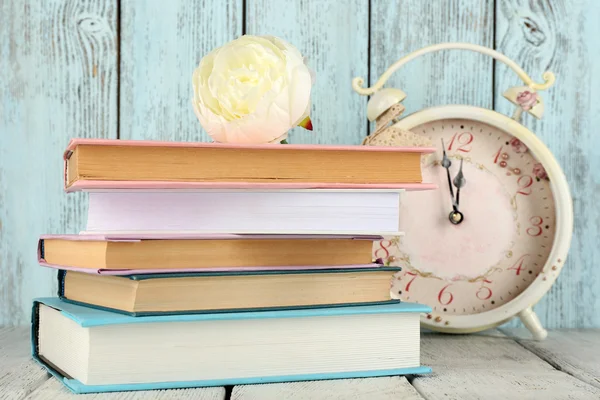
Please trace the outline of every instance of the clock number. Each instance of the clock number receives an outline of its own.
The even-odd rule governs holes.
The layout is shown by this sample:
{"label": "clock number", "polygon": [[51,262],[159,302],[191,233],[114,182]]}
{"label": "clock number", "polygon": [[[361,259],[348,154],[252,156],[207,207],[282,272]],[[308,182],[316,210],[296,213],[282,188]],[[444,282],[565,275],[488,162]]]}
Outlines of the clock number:
{"label": "clock number", "polygon": [[441,289],[438,295],[438,300],[441,305],[449,305],[453,300],[453,294],[445,290],[452,284],[448,284]]}
{"label": "clock number", "polygon": [[524,176],[519,177],[517,181],[517,182],[519,189],[516,194],[519,194],[527,196],[531,194],[531,187],[533,184],[533,179],[532,177],[527,175],[522,175]]}
{"label": "clock number", "polygon": [[448,147],[448,151],[451,151],[455,143],[455,141],[458,146],[456,150],[463,152],[471,152],[471,147],[467,145],[472,143],[473,139],[473,135],[469,132],[464,132],[458,135],[458,132],[453,135]]}
{"label": "clock number", "polygon": [[543,218],[538,216],[535,216],[530,218],[530,222],[532,226],[530,227],[526,230],[527,234],[531,236],[536,237],[541,235],[543,230],[541,226],[543,223]]}
{"label": "clock number", "polygon": [[[375,250],[374,254],[375,258],[383,258],[387,259],[390,255],[388,248],[392,245],[390,240],[383,240],[378,243],[380,247],[379,248]],[[386,254],[382,257],[378,254],[382,251]]]}
{"label": "clock number", "polygon": [[503,146],[501,146],[495,155],[494,162],[494,164],[497,164],[499,158],[502,152]]}
{"label": "clock number", "polygon": [[476,293],[476,297],[480,299],[481,300],[486,300],[490,299],[492,295],[492,291],[491,288],[484,286],[486,282],[487,283],[491,284],[493,282],[486,279],[485,278],[482,285]]}
{"label": "clock number", "polygon": [[417,276],[417,274],[413,272],[407,272],[406,271],[405,276],[408,275],[412,276],[412,278],[407,284],[405,288],[405,292],[409,292],[410,288],[411,285],[416,278]]}
{"label": "clock number", "polygon": [[520,275],[525,259],[530,254],[525,254],[518,259],[512,267],[508,268],[508,270],[515,270],[517,276]]}

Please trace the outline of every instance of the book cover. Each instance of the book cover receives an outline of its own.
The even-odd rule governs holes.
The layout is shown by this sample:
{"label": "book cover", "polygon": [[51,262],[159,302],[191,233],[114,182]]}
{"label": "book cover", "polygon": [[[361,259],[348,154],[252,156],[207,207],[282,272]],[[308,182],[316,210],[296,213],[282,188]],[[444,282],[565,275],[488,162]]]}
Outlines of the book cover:
{"label": "book cover", "polygon": [[87,328],[158,323],[208,321],[229,321],[260,320],[315,317],[330,317],[356,315],[391,314],[417,314],[431,312],[430,308],[424,305],[398,302],[393,304],[370,306],[270,311],[260,311],[235,313],[166,315],[160,316],[134,317],[68,303],[64,302],[57,298],[42,298],[34,300],[32,316],[32,357],[74,393],[87,393],[200,387],[297,381],[371,377],[429,373],[431,369],[423,366],[407,368],[385,369],[322,373],[308,373],[273,376],[255,376],[238,378],[127,384],[105,385],[86,385],[62,371],[39,354],[38,324],[39,320],[39,305],[43,304],[56,310],[82,328]]}
{"label": "book cover", "polygon": [[[178,285],[178,294],[168,296],[168,300],[162,300],[172,305],[183,297],[188,300],[186,309],[159,311],[155,309],[150,311],[128,311],[117,307],[123,305],[111,298],[106,305],[102,305],[110,295],[108,291],[112,290],[111,284],[117,283],[114,278],[110,278],[113,282],[101,282],[105,296],[91,300],[87,294],[85,299],[69,298],[65,291],[65,285],[69,270],[58,270],[58,298],[67,302],[134,316],[197,313],[224,313],[269,310],[284,310],[312,308],[346,307],[397,303],[398,300],[390,299],[387,283],[385,287],[385,300],[382,295],[382,282],[387,281],[391,282],[394,273],[401,271],[401,268],[378,266],[367,268],[300,270],[238,271],[187,273],[161,273],[139,274],[115,277],[120,280],[139,282],[160,280],[161,282],[170,281],[166,286]],[[187,292],[186,288],[175,282],[181,279],[211,279],[210,288],[219,296],[223,293],[234,298],[244,286],[236,285],[228,278],[241,277],[250,277],[267,278],[267,282],[282,275],[288,276],[293,275],[299,276],[311,274],[310,283],[301,286],[295,278],[292,287],[285,289],[285,282],[279,282],[266,285],[263,289],[269,293],[266,304],[260,307],[249,307],[253,300],[245,297],[240,303],[234,301],[234,307],[220,308],[193,309],[189,307],[192,297],[199,297],[203,299],[201,306],[212,299],[206,297],[203,289],[194,288],[193,295]],[[273,302],[281,301],[282,293],[274,293],[281,285],[285,297],[297,296],[299,292],[304,294],[300,298],[314,297],[310,294],[324,285],[317,286],[318,276],[325,274],[335,277],[335,286],[345,286],[341,283],[364,275],[363,284],[357,283],[354,288],[344,289],[342,293],[336,295],[331,283],[327,283],[330,302],[284,305],[272,305]],[[373,286],[367,285],[367,279],[374,276],[368,273],[376,273],[380,281],[377,285],[376,298],[372,297],[367,301],[366,292]],[[84,290],[86,294],[99,292],[97,284]],[[246,284],[256,288],[263,283],[254,279]],[[88,285],[91,278],[78,279],[79,284]],[[342,296],[354,297],[353,301],[341,302]],[[219,282],[213,281],[215,277],[226,278]],[[160,288],[152,282],[154,293]],[[102,280],[107,278],[93,278],[92,282]],[[124,284],[118,283],[117,288],[122,289]],[[150,300],[146,297],[145,301],[146,305]],[[261,289],[256,296],[261,296]],[[108,303],[115,304],[111,308]],[[219,287],[223,284],[226,284],[224,288]],[[344,275],[351,275],[347,279]],[[90,275],[80,275],[85,277]],[[358,293],[353,293],[353,289]]]}
{"label": "book cover", "polygon": [[434,152],[436,148],[422,147],[337,146],[326,145],[287,145],[283,146],[270,144],[256,145],[185,142],[171,142],[97,139],[72,139],[64,153],[64,186],[66,193],[88,189],[92,190],[103,189],[187,189],[201,188],[236,189],[325,189],[329,188],[342,189],[391,189],[420,190],[435,189],[436,185],[418,182],[402,183],[348,183],[314,182],[295,182],[283,180],[272,180],[260,182],[233,182],[205,181],[201,182],[186,180],[171,181],[165,180],[117,180],[105,179],[99,180],[82,177],[75,179],[69,179],[69,160],[77,146],[83,145],[92,146],[147,147],[181,148],[188,148],[192,149],[203,148],[209,149],[220,148],[287,151],[315,150],[325,152],[360,152],[371,153],[375,152],[392,153],[414,153],[425,154]]}
{"label": "book cover", "polygon": [[228,234],[201,234],[179,233],[119,233],[117,234],[44,235],[40,235],[37,248],[37,256],[39,265],[50,268],[68,270],[105,275],[125,275],[155,273],[182,272],[195,272],[252,271],[281,270],[313,270],[343,268],[343,269],[372,267],[380,265],[375,263],[340,265],[306,265],[290,266],[285,264],[278,266],[263,266],[259,265],[246,267],[182,268],[166,268],[106,269],[102,268],[96,269],[48,263],[44,257],[44,239],[62,239],[76,241],[136,242],[144,240],[169,240],[173,239],[180,240],[232,240],[255,239],[346,239],[372,241],[382,240],[382,236],[362,235],[250,235]]}

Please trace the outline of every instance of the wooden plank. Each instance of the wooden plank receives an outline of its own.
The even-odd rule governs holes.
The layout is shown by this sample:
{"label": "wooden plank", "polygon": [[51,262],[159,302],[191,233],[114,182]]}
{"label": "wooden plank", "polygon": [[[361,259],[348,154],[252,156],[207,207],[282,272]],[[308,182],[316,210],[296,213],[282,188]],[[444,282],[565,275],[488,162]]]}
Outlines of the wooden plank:
{"label": "wooden plank", "polygon": [[436,371],[432,376],[415,379],[412,383],[417,391],[428,400],[435,400],[439,399],[448,400],[504,400],[508,399],[531,400],[537,399],[552,400],[586,400],[599,398],[600,390],[559,371],[535,371],[531,372],[523,369],[515,371],[505,370],[495,370],[491,363],[485,368],[478,370],[452,370]]}
{"label": "wooden plank", "polygon": [[352,398],[361,399],[394,400],[398,399],[409,400],[418,400],[423,399],[404,377],[384,377],[380,378],[354,379],[286,383],[236,386],[232,390],[231,400],[305,400],[334,399],[344,400]]}
{"label": "wooden plank", "polygon": [[30,329],[29,327],[5,327],[0,329],[0,377],[6,374],[16,366],[23,364],[26,361],[30,359],[31,350]]}
{"label": "wooden plank", "polygon": [[202,57],[214,48],[242,35],[242,0],[207,1],[203,0],[179,0],[167,1],[154,0],[150,1],[121,1],[121,39],[120,100],[120,138],[187,141],[208,141],[209,138],[203,130],[193,111],[192,102],[192,74]]}
{"label": "wooden plank", "polygon": [[557,369],[575,377],[593,386],[600,388],[600,329],[576,330],[559,330],[551,331],[547,339],[540,341],[529,340],[528,331],[522,328],[506,329],[507,334],[513,335],[518,338],[518,343],[544,360]]}
{"label": "wooden plank", "polygon": [[[569,182],[574,204],[574,235],[570,254],[558,280],[552,289],[534,309],[545,328],[578,327],[600,327],[600,298],[597,291],[600,275],[596,262],[600,257],[600,248],[597,244],[598,226],[600,215],[597,199],[600,195],[597,172],[600,168],[598,153],[600,138],[595,129],[600,123],[600,106],[593,98],[600,90],[600,76],[597,72],[600,61],[597,39],[600,35],[600,2],[590,0],[580,1],[547,0],[542,2],[531,2],[523,0],[497,1],[497,48],[518,63],[536,80],[541,80],[542,73],[547,70],[553,71],[557,78],[555,85],[549,90],[540,93],[545,103],[545,112],[541,122],[526,114],[523,121],[551,150],[563,168]],[[497,109],[504,114],[512,113],[514,107],[500,95],[508,88],[522,84],[515,74],[498,62],[496,69],[496,89]]]}
{"label": "wooden plank", "polygon": [[[374,84],[383,72],[399,59],[411,52],[426,46],[443,42],[467,42],[492,47],[493,43],[494,15],[493,2],[472,0],[452,0],[441,2],[414,0],[400,0],[393,2],[386,0],[371,0],[371,15],[370,84]],[[408,95],[403,104],[406,108],[405,115],[429,106],[451,104],[464,104],[492,108],[492,80],[493,62],[491,58],[465,51],[454,50],[431,54],[412,61],[394,74],[385,86],[401,88]]]}
{"label": "wooden plank", "polygon": [[348,144],[359,144],[366,133],[366,98],[355,94],[351,87],[352,78],[356,76],[366,76],[368,72],[368,47],[369,5],[367,1],[359,0],[338,1],[334,0],[306,1],[286,0],[246,0],[247,14],[247,33],[259,35],[266,34],[275,35],[295,45],[308,60],[309,65],[316,73],[316,82],[312,89],[312,98],[311,116],[314,128],[313,132],[306,131],[301,128],[291,130],[289,142],[295,143]]}
{"label": "wooden plank", "polygon": [[495,331],[490,333],[454,336],[437,334],[427,334],[422,337],[422,363],[433,367],[433,374],[426,376],[418,376],[411,383],[423,397],[433,400],[438,399],[505,399],[509,398],[528,399],[583,399],[595,398],[600,395],[600,391],[596,388],[555,369],[549,364],[521,346],[512,339]]}
{"label": "wooden plank", "polygon": [[[225,389],[221,387],[213,388],[184,389],[172,390],[139,391],[129,392],[120,392],[91,394],[85,395],[85,399],[104,400],[171,400],[187,399],[208,400],[221,400],[225,399]],[[28,400],[32,400],[71,399],[82,399],[81,395],[74,394],[55,378],[51,378],[26,398]]]}
{"label": "wooden plank", "polygon": [[116,0],[103,0],[84,2],[56,0],[40,1],[0,2],[0,68],[3,77],[0,81],[0,242],[0,324],[28,324],[32,297],[53,294],[57,291],[55,273],[37,265],[35,250],[38,236],[43,233],[76,233],[82,228],[86,207],[83,194],[65,195],[62,190],[62,154],[70,137],[116,137],[117,116],[116,109],[117,99]]}
{"label": "wooden plank", "polygon": [[27,360],[19,364],[13,366],[9,371],[3,371],[0,377],[0,399],[21,399],[28,395],[49,380],[50,376],[43,368],[32,360]]}
{"label": "wooden plank", "polygon": [[0,399],[20,399],[24,397],[46,382],[50,376],[45,370],[31,360],[31,345],[29,327],[0,328]]}
{"label": "wooden plank", "polygon": [[525,351],[520,345],[497,330],[477,334],[463,335],[452,335],[432,333],[423,334],[421,342],[421,361],[423,365],[430,366],[435,371],[442,369],[464,369],[483,370],[492,368],[497,371],[502,369],[511,370],[515,369],[524,370],[544,370],[549,371],[554,368],[529,351]]}

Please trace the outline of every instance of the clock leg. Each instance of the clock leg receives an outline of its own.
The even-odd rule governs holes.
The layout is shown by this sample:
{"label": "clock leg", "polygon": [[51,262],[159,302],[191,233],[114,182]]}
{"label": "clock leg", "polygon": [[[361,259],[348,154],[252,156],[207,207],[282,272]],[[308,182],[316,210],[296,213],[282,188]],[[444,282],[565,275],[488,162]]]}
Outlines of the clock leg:
{"label": "clock leg", "polygon": [[518,315],[525,327],[530,331],[532,335],[535,340],[544,340],[547,336],[547,332],[542,326],[538,317],[533,311],[531,307],[529,307],[519,313]]}

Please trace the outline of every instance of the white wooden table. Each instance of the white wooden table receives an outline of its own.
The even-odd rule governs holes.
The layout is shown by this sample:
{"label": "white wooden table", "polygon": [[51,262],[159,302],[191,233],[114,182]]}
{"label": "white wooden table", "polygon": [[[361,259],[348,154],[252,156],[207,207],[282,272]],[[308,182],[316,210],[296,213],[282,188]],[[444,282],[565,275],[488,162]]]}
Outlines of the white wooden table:
{"label": "white wooden table", "polygon": [[392,377],[279,384],[156,391],[82,395],[72,394],[29,358],[29,327],[0,328],[0,399],[129,399],[209,399],[213,400],[232,399],[240,400],[261,399],[283,400],[288,399],[328,399],[409,400],[429,399],[460,400],[483,399],[580,399],[585,400],[600,399],[600,329],[551,331],[547,341],[537,342],[529,340],[528,333],[522,330],[496,330],[474,335],[451,336],[424,332],[422,343],[422,363],[432,367],[434,372],[426,376],[410,377]]}

